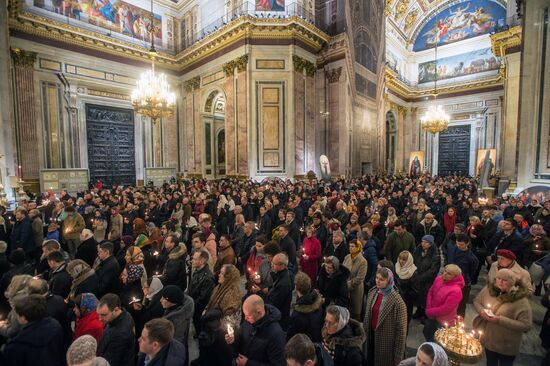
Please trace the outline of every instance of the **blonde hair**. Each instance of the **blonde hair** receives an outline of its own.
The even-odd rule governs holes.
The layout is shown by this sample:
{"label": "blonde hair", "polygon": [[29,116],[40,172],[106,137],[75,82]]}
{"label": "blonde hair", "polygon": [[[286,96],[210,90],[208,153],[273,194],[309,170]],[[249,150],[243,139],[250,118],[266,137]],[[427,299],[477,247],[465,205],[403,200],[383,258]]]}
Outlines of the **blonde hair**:
{"label": "blonde hair", "polygon": [[409,257],[410,253],[407,251],[403,251],[399,254],[398,259],[401,259],[406,261]]}
{"label": "blonde hair", "polygon": [[455,276],[461,275],[462,273],[462,271],[460,267],[455,264],[449,264],[444,267],[444,270],[454,275]]}
{"label": "blonde hair", "polygon": [[28,294],[28,283],[32,278],[32,276],[25,274],[15,275],[12,279],[4,294],[7,299],[9,300],[15,296],[19,294]]}

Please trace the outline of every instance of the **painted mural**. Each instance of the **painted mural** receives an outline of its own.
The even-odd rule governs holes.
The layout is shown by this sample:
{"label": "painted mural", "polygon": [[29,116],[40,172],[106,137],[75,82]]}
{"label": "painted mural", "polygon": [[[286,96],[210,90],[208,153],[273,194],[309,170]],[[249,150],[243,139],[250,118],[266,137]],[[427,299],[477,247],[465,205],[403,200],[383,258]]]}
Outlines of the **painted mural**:
{"label": "painted mural", "polygon": [[284,11],[285,9],[285,0],[256,0],[256,4],[255,9],[257,11]]}
{"label": "painted mural", "polygon": [[[147,29],[150,28],[150,11],[135,6],[120,0],[34,0],[34,6],[62,15],[94,25],[144,41],[150,42],[150,34]],[[153,23],[155,28],[155,40],[162,40],[162,20],[160,15],[155,14]]]}
{"label": "painted mural", "polygon": [[[438,80],[444,80],[499,69],[500,67],[500,60],[493,55],[490,48],[477,50],[467,53],[444,58],[438,59],[437,64],[437,75]],[[435,61],[430,61],[419,64],[418,84],[432,82],[435,80]]]}
{"label": "painted mural", "polygon": [[435,47],[436,43],[439,45],[445,45],[491,32],[496,26],[505,26],[506,16],[506,9],[498,3],[488,0],[477,0],[473,1],[464,1],[449,7],[443,10],[431,18],[419,31],[413,47],[413,51],[420,51]]}

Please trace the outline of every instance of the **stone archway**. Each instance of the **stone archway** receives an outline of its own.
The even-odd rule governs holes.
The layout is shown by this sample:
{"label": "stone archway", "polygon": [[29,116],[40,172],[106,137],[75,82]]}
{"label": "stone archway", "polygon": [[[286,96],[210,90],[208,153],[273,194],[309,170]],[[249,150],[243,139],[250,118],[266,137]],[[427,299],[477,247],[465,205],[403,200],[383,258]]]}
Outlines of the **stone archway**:
{"label": "stone archway", "polygon": [[209,93],[205,101],[203,111],[203,119],[204,137],[202,151],[204,161],[203,170],[203,176],[213,179],[220,178],[226,175],[226,166],[225,151],[226,147],[225,142],[225,105],[226,101],[224,93],[220,90],[216,89]]}

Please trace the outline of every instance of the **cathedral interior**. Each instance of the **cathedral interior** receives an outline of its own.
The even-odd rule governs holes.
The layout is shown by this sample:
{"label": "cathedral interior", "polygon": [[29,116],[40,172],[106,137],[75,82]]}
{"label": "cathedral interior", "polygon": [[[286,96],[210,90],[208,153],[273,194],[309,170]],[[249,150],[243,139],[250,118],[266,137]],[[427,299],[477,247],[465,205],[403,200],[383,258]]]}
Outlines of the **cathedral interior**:
{"label": "cathedral interior", "polygon": [[[409,174],[412,170],[435,175],[479,175],[485,160],[489,159],[489,181],[498,178],[498,192],[550,183],[550,89],[549,0],[255,0],[3,0],[4,11],[0,11],[0,78],[0,181],[10,199],[21,182],[33,191],[81,190],[89,181],[133,185],[174,176],[216,179],[228,177],[263,179],[267,177],[302,179],[313,173],[320,176],[319,156],[328,156],[332,176],[356,176],[368,174]],[[134,93],[141,74],[151,69],[153,63],[173,95],[171,112],[152,117],[135,106]],[[425,127],[422,116],[436,104],[448,118],[443,129],[434,133]]]}

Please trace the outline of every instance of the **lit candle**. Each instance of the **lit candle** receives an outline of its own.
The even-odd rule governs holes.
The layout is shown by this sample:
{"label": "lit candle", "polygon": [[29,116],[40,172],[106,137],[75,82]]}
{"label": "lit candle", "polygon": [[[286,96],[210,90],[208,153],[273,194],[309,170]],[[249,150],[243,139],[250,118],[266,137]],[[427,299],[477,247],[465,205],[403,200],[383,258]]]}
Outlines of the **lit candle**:
{"label": "lit candle", "polygon": [[157,252],[156,250],[153,254],[153,256],[158,256],[159,254],[158,250]]}
{"label": "lit candle", "polygon": [[234,335],[234,331],[231,325],[228,322],[227,327],[227,334],[229,337],[233,337]]}
{"label": "lit candle", "polygon": [[21,165],[18,165],[18,172],[17,176],[20,178],[22,177],[21,170]]}

